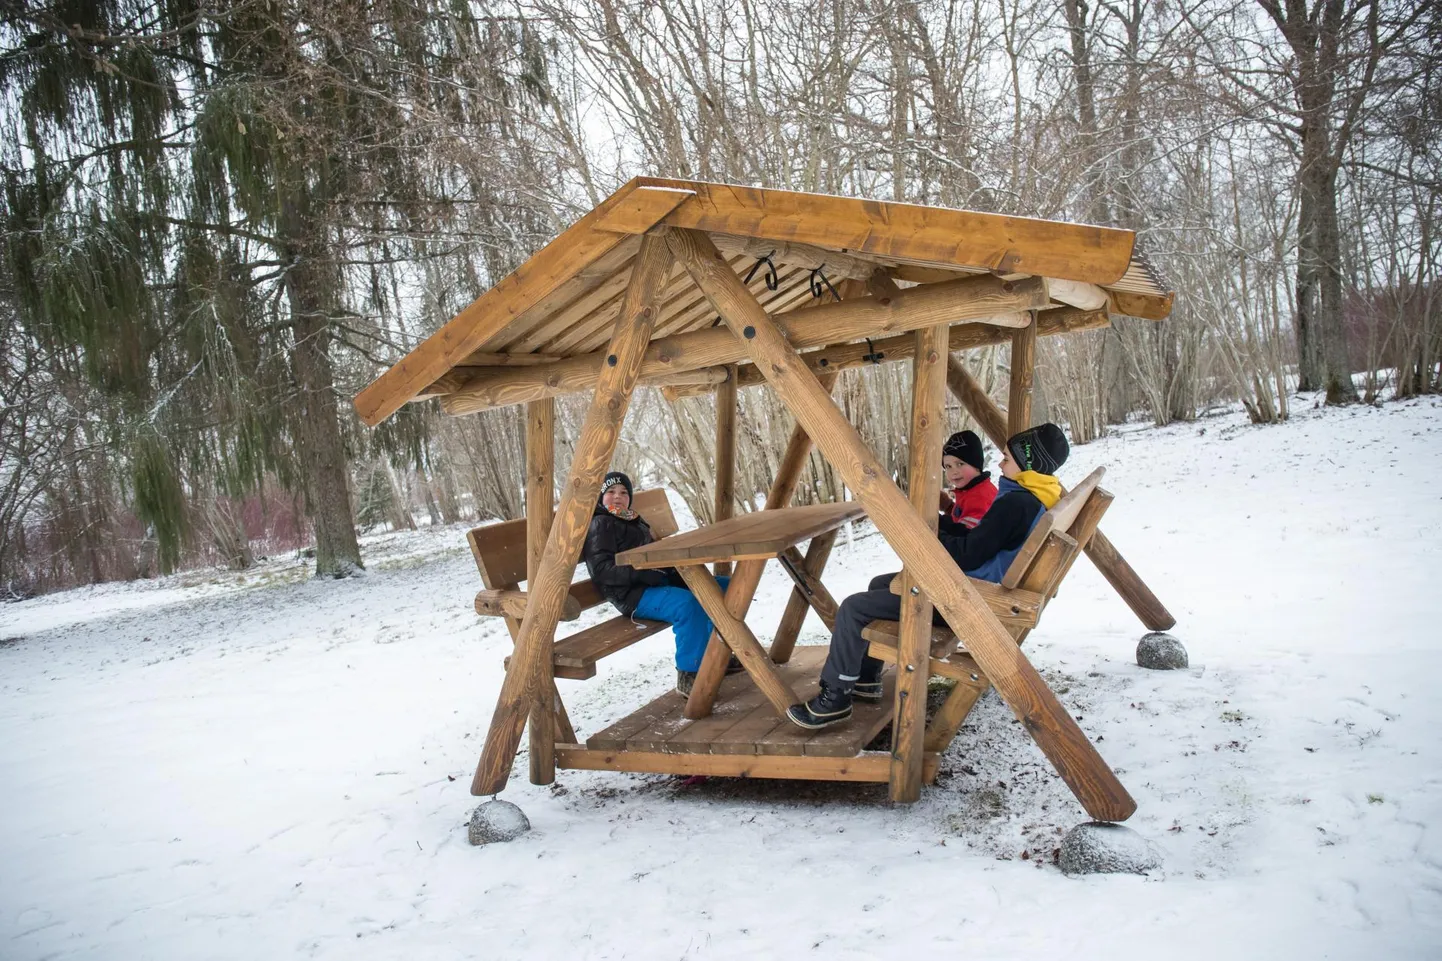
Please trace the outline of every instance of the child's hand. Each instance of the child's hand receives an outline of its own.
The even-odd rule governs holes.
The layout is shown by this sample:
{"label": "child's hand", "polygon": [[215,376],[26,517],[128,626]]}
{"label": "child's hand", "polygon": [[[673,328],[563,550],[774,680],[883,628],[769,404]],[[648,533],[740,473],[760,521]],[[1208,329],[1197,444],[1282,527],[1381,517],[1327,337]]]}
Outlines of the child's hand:
{"label": "child's hand", "polygon": [[940,492],[939,511],[944,512],[949,512],[954,505],[954,499],[949,491],[944,490]]}

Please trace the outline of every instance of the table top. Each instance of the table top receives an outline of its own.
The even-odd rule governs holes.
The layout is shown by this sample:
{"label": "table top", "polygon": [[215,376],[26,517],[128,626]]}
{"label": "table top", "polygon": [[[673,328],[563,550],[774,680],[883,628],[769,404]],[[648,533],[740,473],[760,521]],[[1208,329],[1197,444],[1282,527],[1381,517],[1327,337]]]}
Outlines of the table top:
{"label": "table top", "polygon": [[865,508],[858,501],[845,501],[747,513],[715,524],[671,536],[618,554],[615,562],[641,569],[702,564],[718,561],[775,557],[789,548],[865,515]]}

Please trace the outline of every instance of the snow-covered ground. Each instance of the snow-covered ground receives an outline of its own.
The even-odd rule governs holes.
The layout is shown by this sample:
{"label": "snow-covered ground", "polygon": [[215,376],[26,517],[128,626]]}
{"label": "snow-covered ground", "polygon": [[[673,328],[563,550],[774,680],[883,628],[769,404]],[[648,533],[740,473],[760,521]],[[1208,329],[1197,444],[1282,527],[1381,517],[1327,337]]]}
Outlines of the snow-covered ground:
{"label": "snow-covered ground", "polygon": [[[478,579],[458,528],[372,538],[366,578],[311,582],[298,561],[271,561],[249,576],[212,572],[72,592],[0,607],[0,958],[558,958],[909,957],[930,946],[974,958],[1437,958],[1442,948],[1442,713],[1436,688],[1441,669],[1442,403],[1423,401],[1323,412],[1299,402],[1290,424],[1258,429],[1234,413],[1168,429],[1130,429],[1075,451],[1062,476],[1073,481],[1100,463],[1117,498],[1103,528],[1177,616],[1193,669],[1151,674],[1132,661],[1141,626],[1088,563],[1079,564],[1026,649],[1140,803],[1130,823],[1165,855],[1157,875],[1065,878],[1051,861],[1061,835],[1085,815],[994,694],[979,706],[918,805],[890,807],[883,787],[730,781],[565,772],[551,789],[528,785],[524,752],[505,797],[524,807],[536,829],[514,843],[472,849],[465,839],[470,777],[498,690],[509,636],[469,610]],[[659,693],[672,679],[666,633],[608,659],[594,681],[559,683],[583,737]],[[838,549],[825,579],[842,596],[896,563],[885,543],[864,525]],[[774,570],[764,582],[751,618],[765,641],[789,589]],[[810,620],[802,642],[825,643],[820,623]]]}

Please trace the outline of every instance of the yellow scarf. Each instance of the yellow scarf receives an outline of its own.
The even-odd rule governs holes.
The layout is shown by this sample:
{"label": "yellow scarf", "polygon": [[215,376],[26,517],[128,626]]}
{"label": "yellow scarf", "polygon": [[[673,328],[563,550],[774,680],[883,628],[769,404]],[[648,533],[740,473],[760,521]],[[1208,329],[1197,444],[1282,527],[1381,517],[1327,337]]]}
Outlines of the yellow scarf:
{"label": "yellow scarf", "polygon": [[1051,509],[1060,499],[1062,495],[1062,487],[1057,477],[1034,471],[1022,471],[1014,479],[1016,483],[1030,492],[1040,500],[1045,509]]}

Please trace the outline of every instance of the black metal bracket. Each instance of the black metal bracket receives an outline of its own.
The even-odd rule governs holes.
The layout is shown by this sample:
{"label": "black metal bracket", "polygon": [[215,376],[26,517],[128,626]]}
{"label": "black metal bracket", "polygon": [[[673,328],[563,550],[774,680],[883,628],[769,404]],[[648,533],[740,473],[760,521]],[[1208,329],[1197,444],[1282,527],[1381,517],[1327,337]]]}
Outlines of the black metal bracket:
{"label": "black metal bracket", "polygon": [[843,299],[823,272],[824,262],[811,270],[809,281],[810,292],[814,298],[821,298],[828,289],[838,303]]}
{"label": "black metal bracket", "polygon": [[744,278],[744,284],[749,286],[757,271],[763,263],[767,265],[767,271],[764,277],[767,288],[772,291],[776,291],[779,286],[779,278],[776,267],[772,259],[776,250],[759,258]]}
{"label": "black metal bracket", "polygon": [[868,353],[864,354],[861,359],[879,365],[881,361],[886,357],[885,352],[876,351],[870,338],[865,338],[868,350]]}
{"label": "black metal bracket", "polygon": [[814,592],[810,586],[806,576],[799,571],[790,557],[786,553],[777,554],[777,559],[796,586],[800,590],[808,597],[815,597]]}

